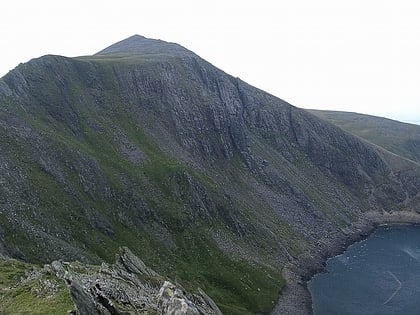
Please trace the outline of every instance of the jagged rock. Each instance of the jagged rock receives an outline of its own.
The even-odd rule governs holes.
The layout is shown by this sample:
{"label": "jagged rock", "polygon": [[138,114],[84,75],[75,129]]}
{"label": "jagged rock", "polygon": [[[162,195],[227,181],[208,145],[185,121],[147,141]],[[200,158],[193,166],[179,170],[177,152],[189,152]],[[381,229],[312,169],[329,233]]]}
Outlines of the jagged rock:
{"label": "jagged rock", "polygon": [[38,277],[42,272],[65,280],[67,284],[75,306],[74,314],[82,315],[95,314],[107,315],[130,314],[157,314],[190,315],[194,314],[209,315],[218,315],[222,314],[214,302],[199,288],[199,294],[188,293],[179,286],[174,285],[149,268],[125,246],[119,250],[114,266],[103,262],[100,268],[80,263],[71,263],[59,261],[54,261],[40,270],[37,270],[31,278]]}
{"label": "jagged rock", "polygon": [[122,247],[121,249],[120,247],[120,253],[117,255],[116,260],[116,264],[117,266],[126,270],[129,272],[134,273],[138,273],[145,274],[151,276],[157,276],[157,273],[155,272],[151,269],[146,266],[143,261],[136,256],[126,247]]}
{"label": "jagged rock", "polygon": [[181,290],[168,281],[165,281],[159,292],[158,297],[159,314],[176,315],[188,315],[201,314],[198,310],[187,298]]}
{"label": "jagged rock", "polygon": [[210,297],[205,294],[203,290],[198,289],[199,293],[198,295],[193,295],[186,292],[179,286],[177,286],[168,281],[165,281],[159,291],[158,295],[158,305],[160,314],[181,315],[191,315],[195,314],[208,315],[222,315],[221,311]]}
{"label": "jagged rock", "polygon": [[10,89],[4,81],[0,79],[0,93],[2,93],[6,95],[7,96],[8,96],[12,95],[12,91]]}
{"label": "jagged rock", "polygon": [[58,277],[64,278],[66,272],[63,266],[62,262],[58,261],[53,261],[51,264],[46,266],[46,268],[51,269],[52,273],[53,273]]}
{"label": "jagged rock", "polygon": [[198,291],[203,299],[204,299],[205,303],[210,307],[213,312],[212,314],[217,315],[222,315],[222,313],[214,301],[200,288],[199,287]]}
{"label": "jagged rock", "polygon": [[77,281],[72,281],[69,286],[69,290],[72,298],[74,302],[76,309],[76,314],[81,315],[110,315],[112,314],[96,303],[92,298]]}

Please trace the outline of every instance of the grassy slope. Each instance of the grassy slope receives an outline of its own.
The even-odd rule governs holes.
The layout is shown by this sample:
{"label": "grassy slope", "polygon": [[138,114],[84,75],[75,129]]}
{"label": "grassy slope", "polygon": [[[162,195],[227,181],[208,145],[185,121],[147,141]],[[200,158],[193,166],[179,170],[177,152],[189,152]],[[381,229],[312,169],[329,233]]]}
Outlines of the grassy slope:
{"label": "grassy slope", "polygon": [[307,110],[315,115],[328,121],[347,131],[382,147],[392,152],[417,162],[420,162],[420,126],[396,121],[380,117],[347,112],[316,110]]}
{"label": "grassy slope", "polygon": [[74,308],[69,292],[63,280],[50,276],[45,275],[31,279],[30,273],[36,272],[38,267],[15,260],[0,260],[0,314],[29,314],[46,315],[65,314]]}

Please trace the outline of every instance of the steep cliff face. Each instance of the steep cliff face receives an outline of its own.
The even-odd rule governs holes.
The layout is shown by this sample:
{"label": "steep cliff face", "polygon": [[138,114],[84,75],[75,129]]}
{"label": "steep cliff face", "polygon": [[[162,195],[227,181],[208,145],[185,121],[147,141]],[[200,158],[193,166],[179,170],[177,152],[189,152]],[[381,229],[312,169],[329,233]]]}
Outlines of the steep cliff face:
{"label": "steep cliff face", "polygon": [[372,146],[298,108],[226,74],[179,45],[134,36],[112,46],[93,56],[74,58],[44,56],[19,66],[0,80],[0,208],[0,251],[6,255],[33,261],[45,262],[60,258],[90,262],[110,260],[119,246],[127,245],[151,266],[190,285],[200,284],[227,313],[264,312],[271,308],[284,282],[279,272],[283,265],[327,235],[351,223],[367,210],[419,210],[420,172],[418,165]]}

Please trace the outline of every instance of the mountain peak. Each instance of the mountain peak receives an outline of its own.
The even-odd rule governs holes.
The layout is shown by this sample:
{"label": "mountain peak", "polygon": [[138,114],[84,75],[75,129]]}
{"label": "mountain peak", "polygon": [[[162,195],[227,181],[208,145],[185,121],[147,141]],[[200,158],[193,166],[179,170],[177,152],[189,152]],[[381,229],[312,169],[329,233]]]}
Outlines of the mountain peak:
{"label": "mountain peak", "polygon": [[95,55],[141,55],[158,54],[177,55],[194,54],[185,48],[178,44],[166,42],[162,40],[156,39],[152,39],[136,34],[114,44],[102,50]]}

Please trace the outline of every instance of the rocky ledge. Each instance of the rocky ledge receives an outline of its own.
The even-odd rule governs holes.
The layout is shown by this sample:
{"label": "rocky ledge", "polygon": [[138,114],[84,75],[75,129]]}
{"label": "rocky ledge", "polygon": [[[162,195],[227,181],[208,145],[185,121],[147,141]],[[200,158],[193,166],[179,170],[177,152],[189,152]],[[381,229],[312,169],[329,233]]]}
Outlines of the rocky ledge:
{"label": "rocky ledge", "polygon": [[307,283],[316,273],[324,271],[327,259],[340,254],[344,252],[349,245],[364,239],[370,235],[378,226],[388,224],[420,224],[420,214],[415,212],[405,211],[398,211],[389,213],[371,212],[367,212],[356,222],[350,227],[342,229],[319,241],[312,250],[303,254],[296,260],[284,267],[283,271],[283,275],[287,283],[280,296],[277,304],[271,315],[285,314],[302,315],[308,315],[312,314],[312,300],[311,295],[307,287]]}
{"label": "rocky ledge", "polygon": [[[6,299],[8,293],[17,288],[21,291],[24,284],[36,284],[30,288],[31,296],[38,298],[42,297],[52,300],[59,292],[61,285],[69,303],[65,304],[65,309],[56,310],[54,312],[83,315],[117,315],[142,314],[199,315],[222,314],[214,302],[200,289],[195,294],[187,292],[180,285],[171,283],[149,268],[127,248],[123,247],[117,255],[115,264],[104,263],[100,266],[88,265],[77,262],[71,262],[55,261],[41,268],[33,266],[21,276],[19,280],[9,287],[1,287],[0,302]],[[5,261],[6,266],[5,270],[9,272],[14,265],[21,264],[14,260]],[[18,307],[16,299],[12,304],[12,309],[16,311]],[[15,278],[22,273],[16,272]],[[73,301],[74,308],[69,310]],[[63,281],[65,282],[68,290],[66,290]],[[0,315],[3,310],[0,306]]]}

